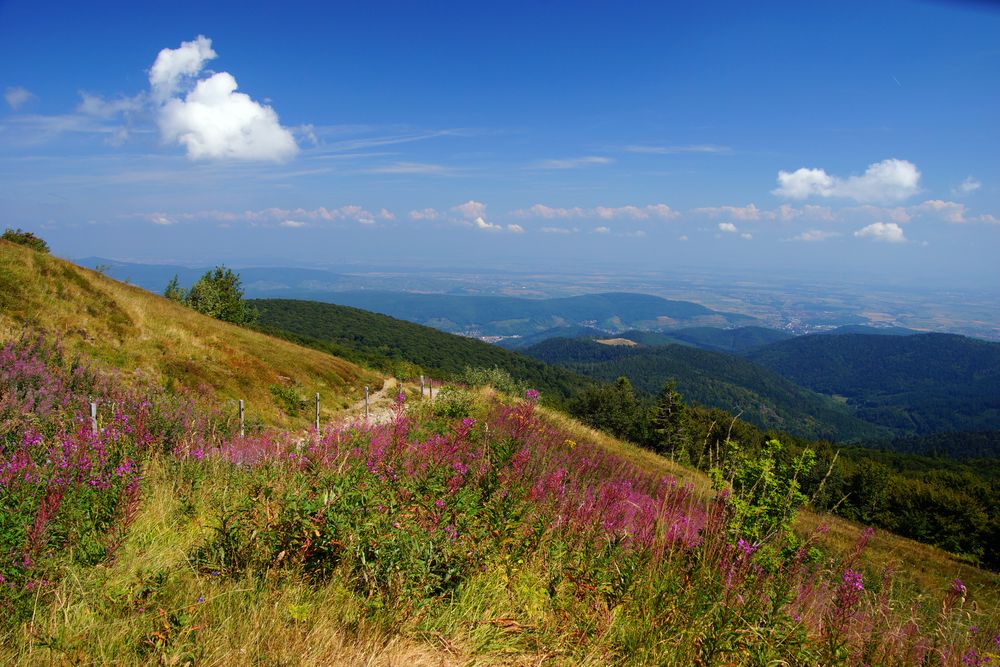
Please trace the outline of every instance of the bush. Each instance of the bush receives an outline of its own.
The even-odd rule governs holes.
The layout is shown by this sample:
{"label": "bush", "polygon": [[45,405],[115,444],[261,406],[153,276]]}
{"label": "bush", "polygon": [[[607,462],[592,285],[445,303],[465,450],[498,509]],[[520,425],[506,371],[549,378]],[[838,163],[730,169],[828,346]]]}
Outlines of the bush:
{"label": "bush", "polygon": [[28,247],[39,252],[48,253],[49,247],[45,241],[31,232],[25,231],[19,228],[15,229],[7,228],[3,234],[1,239],[14,243]]}

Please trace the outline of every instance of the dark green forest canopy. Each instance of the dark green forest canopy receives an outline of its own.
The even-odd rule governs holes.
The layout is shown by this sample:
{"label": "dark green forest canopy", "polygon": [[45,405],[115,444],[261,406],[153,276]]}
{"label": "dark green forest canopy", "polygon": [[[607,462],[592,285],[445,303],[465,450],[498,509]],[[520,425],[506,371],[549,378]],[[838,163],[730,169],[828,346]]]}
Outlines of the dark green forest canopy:
{"label": "dark green forest canopy", "polygon": [[335,346],[334,352],[393,372],[393,362],[412,364],[443,379],[457,377],[467,368],[502,368],[514,379],[527,384],[554,398],[569,397],[591,382],[567,370],[549,365],[526,356],[473,339],[450,334],[425,326],[354,308],[318,302],[290,300],[255,300],[251,302],[259,311],[259,325],[266,330],[280,330]]}

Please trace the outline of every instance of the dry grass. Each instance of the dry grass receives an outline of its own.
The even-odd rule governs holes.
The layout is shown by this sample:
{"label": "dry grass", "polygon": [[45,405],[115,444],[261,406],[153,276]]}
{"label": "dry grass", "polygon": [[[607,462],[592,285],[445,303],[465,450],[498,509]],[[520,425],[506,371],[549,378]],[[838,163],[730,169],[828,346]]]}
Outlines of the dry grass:
{"label": "dry grass", "polygon": [[[0,342],[17,336],[28,326],[58,333],[67,347],[129,373],[138,370],[167,386],[179,385],[197,391],[205,386],[220,401],[246,400],[248,418],[282,426],[304,426],[312,421],[312,398],[317,391],[321,394],[321,419],[339,418],[362,394],[366,384],[377,390],[383,382],[379,375],[338,358],[204,316],[171,301],[51,256],[0,240]],[[271,387],[290,388],[306,400],[307,407],[298,418],[290,419],[272,393]]]}

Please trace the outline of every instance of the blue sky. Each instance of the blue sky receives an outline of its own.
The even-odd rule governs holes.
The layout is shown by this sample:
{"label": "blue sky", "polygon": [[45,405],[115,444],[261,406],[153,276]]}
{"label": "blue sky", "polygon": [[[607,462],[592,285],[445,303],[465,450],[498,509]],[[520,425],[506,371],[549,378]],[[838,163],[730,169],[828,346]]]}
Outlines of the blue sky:
{"label": "blue sky", "polygon": [[986,3],[879,2],[783,3],[566,3],[248,3],[64,3],[6,1],[0,4],[0,224],[37,231],[59,255],[192,263],[344,265],[348,261],[466,267],[507,265],[581,267],[822,270],[907,281],[992,287],[1000,283],[996,257],[1000,244],[1000,10]]}

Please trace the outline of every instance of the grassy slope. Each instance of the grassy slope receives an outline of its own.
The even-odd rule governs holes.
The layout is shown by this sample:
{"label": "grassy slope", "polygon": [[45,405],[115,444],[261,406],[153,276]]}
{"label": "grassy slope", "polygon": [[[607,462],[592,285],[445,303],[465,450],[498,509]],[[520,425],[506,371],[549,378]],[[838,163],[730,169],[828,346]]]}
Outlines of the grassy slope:
{"label": "grassy slope", "polygon": [[269,387],[290,387],[304,397],[321,392],[324,418],[337,415],[361,396],[365,384],[381,386],[381,379],[373,373],[336,357],[206,317],[168,300],[60,259],[0,240],[0,341],[17,337],[27,325],[58,333],[67,347],[123,371],[141,370],[166,385],[180,385],[196,391],[205,386],[220,400],[245,399],[249,418],[281,425],[301,424],[309,420],[308,415],[293,422],[278,404]]}

